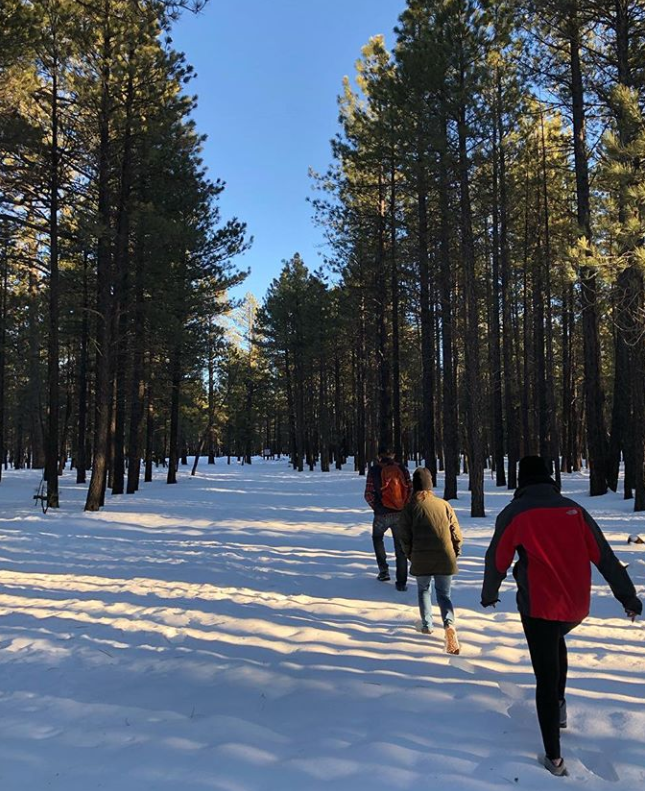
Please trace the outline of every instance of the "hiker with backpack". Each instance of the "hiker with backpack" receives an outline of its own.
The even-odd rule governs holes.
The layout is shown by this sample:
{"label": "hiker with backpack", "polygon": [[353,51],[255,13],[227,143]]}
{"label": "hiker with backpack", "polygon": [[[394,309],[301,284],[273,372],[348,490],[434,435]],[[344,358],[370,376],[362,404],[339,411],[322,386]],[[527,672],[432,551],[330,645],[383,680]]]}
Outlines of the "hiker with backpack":
{"label": "hiker with backpack", "polygon": [[622,605],[627,616],[633,620],[642,612],[642,604],[626,571],[612,550],[600,528],[588,513],[574,500],[564,497],[552,475],[550,462],[539,456],[528,456],[520,459],[518,485],[514,498],[497,517],[494,535],[486,554],[481,603],[483,607],[495,606],[499,599],[499,588],[516,553],[519,557],[512,571],[517,584],[517,602],[536,680],[536,706],[545,752],[539,760],[555,777],[569,774],[560,751],[560,729],[568,726],[565,695],[568,665],[565,635],[578,626],[590,612],[591,564],[596,566],[609,585],[614,596]]}
{"label": "hiker with backpack", "polygon": [[396,590],[401,591],[407,590],[408,567],[406,558],[399,541],[397,532],[400,513],[410,498],[412,487],[410,476],[406,466],[397,462],[391,450],[386,446],[379,446],[378,461],[369,468],[366,480],[365,499],[374,512],[372,532],[373,545],[379,572],[377,577],[378,581],[389,581],[390,577],[384,541],[384,536],[388,529],[392,529],[396,562]]}
{"label": "hiker with backpack", "polygon": [[457,557],[461,554],[462,534],[455,512],[450,504],[433,493],[433,481],[431,471],[424,467],[418,467],[413,474],[413,497],[400,514],[399,529],[399,539],[404,552],[411,563],[410,574],[417,579],[419,609],[421,618],[420,631],[424,634],[432,634],[432,585],[435,592],[441,615],[441,620],[444,630],[446,651],[450,654],[459,654],[460,648],[454,623],[455,615],[450,595],[452,576],[457,573]]}

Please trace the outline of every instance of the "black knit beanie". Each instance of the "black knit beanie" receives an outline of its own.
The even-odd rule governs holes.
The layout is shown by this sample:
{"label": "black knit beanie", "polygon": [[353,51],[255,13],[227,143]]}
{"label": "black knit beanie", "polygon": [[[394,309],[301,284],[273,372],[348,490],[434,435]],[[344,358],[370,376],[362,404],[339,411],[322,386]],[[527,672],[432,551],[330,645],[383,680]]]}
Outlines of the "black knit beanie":
{"label": "black knit beanie", "polygon": [[525,456],[519,461],[518,484],[519,489],[529,485],[539,483],[555,483],[552,477],[552,465],[550,461],[540,456]]}
{"label": "black knit beanie", "polygon": [[413,474],[413,492],[428,491],[433,489],[433,482],[432,475],[429,469],[425,467],[417,467]]}

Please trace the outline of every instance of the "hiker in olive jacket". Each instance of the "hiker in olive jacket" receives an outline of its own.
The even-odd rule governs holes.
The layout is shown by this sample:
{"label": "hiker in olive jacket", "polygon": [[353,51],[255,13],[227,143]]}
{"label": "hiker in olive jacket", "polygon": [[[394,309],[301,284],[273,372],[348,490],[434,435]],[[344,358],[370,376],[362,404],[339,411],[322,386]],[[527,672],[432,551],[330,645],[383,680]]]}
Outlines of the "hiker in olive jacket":
{"label": "hiker in olive jacket", "polygon": [[450,653],[459,653],[459,645],[454,624],[455,617],[450,595],[452,576],[458,572],[457,557],[461,553],[462,535],[456,515],[449,503],[432,493],[433,482],[430,470],[420,467],[413,474],[413,494],[411,500],[401,513],[398,534],[404,552],[411,563],[410,574],[417,578],[419,608],[421,619],[420,631],[428,635],[432,630],[432,600],[431,587],[433,583],[446,636],[446,650]]}

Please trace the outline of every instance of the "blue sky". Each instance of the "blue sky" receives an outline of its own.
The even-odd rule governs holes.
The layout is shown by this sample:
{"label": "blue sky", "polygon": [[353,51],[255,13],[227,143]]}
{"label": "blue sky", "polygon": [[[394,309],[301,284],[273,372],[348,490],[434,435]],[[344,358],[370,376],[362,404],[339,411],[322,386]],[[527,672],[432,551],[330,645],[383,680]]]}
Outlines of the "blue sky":
{"label": "blue sky", "polygon": [[312,270],[320,265],[321,233],[313,224],[307,197],[312,195],[308,167],[323,172],[331,160],[329,141],[338,130],[336,97],[340,93],[343,75],[353,76],[360,50],[372,34],[384,33],[389,47],[394,43],[393,29],[406,0],[211,0],[201,15],[184,14],[173,30],[174,47],[184,52],[198,75],[188,88],[200,97],[195,117],[199,131],[208,135],[203,156],[212,178],[220,177],[228,183],[221,202],[224,217],[236,216],[246,223],[255,240],[252,250],[239,260],[240,265],[253,270],[240,292],[250,291],[261,300],[271,280],[279,273],[282,261],[299,252]]}

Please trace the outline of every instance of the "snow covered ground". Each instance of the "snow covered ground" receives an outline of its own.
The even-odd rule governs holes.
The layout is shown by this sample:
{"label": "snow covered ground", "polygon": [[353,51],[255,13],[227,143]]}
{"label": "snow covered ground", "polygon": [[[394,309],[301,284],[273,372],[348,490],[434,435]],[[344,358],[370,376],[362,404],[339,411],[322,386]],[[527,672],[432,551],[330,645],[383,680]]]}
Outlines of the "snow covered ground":
{"label": "snow covered ground", "polygon": [[[370,536],[370,513],[362,500],[363,480],[350,471],[294,474],[283,461],[258,461],[251,466],[227,465],[221,459],[213,468],[201,463],[196,479],[182,471],[178,485],[148,484],[136,495],[111,498],[100,514],[83,514],[84,491],[69,472],[62,478],[62,508],[45,516],[31,503],[39,473],[5,472],[0,487],[0,790],[19,791],[108,789],[112,791],[281,791],[435,789],[483,791],[512,787],[540,790],[556,787],[634,791],[645,787],[645,635],[640,623],[631,625],[605,585],[596,577],[591,617],[570,637],[569,728],[563,735],[563,750],[573,776],[553,779],[535,760],[541,745],[533,703],[532,673],[514,602],[514,586],[506,581],[498,609],[482,611],[478,603],[484,557],[495,516],[511,496],[487,483],[487,519],[470,520],[467,492],[456,503],[466,542],[454,591],[463,655],[449,659],[438,635],[424,636],[413,629],[418,617],[414,580],[405,594],[377,581]],[[645,588],[645,545],[626,544],[628,534],[645,534],[645,515],[634,515],[619,494],[589,500],[583,476],[566,478],[563,489],[590,509],[630,571],[641,595]]]}

